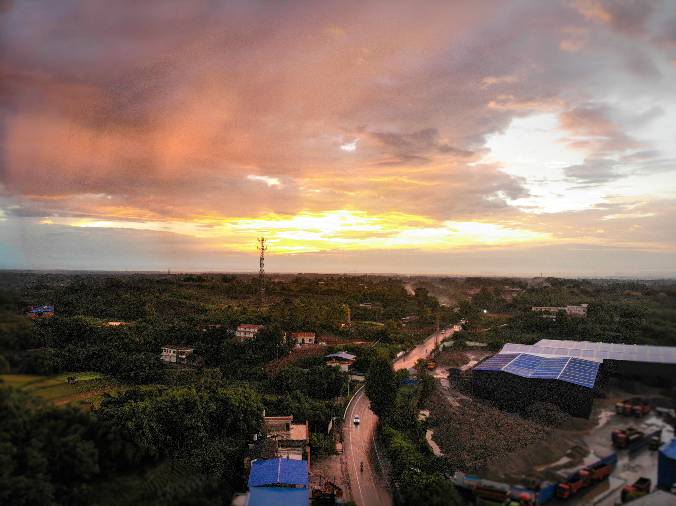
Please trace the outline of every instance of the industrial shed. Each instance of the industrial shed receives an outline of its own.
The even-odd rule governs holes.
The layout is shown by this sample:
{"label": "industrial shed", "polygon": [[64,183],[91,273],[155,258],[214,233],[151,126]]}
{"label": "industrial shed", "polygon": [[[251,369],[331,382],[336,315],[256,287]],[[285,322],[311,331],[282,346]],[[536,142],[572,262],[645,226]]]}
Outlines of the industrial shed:
{"label": "industrial shed", "polygon": [[543,339],[532,345],[506,344],[500,353],[529,353],[546,356],[573,357],[591,360],[602,364],[601,370],[604,375],[644,381],[660,385],[673,385],[676,381],[676,347],[672,347],[645,345],[633,345],[597,342]]}
{"label": "industrial shed", "polygon": [[474,367],[472,377],[473,390],[477,396],[490,399],[503,408],[510,410],[515,409],[523,409],[536,402],[545,402],[554,404],[574,416],[588,418],[591,413],[599,369],[599,364],[593,361],[572,357],[548,357],[525,353],[504,353],[500,352]]}
{"label": "industrial shed", "polygon": [[535,402],[546,402],[553,403],[574,416],[589,417],[595,395],[600,390],[606,377],[612,376],[656,383],[663,385],[673,384],[676,380],[676,348],[671,347],[544,339],[533,345],[506,344],[499,353],[474,367],[472,377],[473,390],[478,396],[491,399],[505,409],[522,409]]}

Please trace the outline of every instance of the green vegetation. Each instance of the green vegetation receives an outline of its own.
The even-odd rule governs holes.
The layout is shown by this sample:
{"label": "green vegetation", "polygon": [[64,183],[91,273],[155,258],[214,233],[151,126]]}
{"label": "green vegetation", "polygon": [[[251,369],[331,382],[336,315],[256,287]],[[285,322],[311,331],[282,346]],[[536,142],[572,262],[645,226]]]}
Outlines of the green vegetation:
{"label": "green vegetation", "polygon": [[[380,420],[379,441],[390,464],[388,476],[407,504],[459,505],[457,494],[444,476],[449,463],[432,455],[424,438],[425,426],[416,416],[433,389],[433,379],[420,369],[417,384],[401,386],[406,373],[393,373],[389,363],[396,353],[430,334],[438,320],[442,326],[468,319],[458,340],[487,342],[495,349],[505,342],[529,342],[546,337],[676,345],[676,284],[665,282],[633,282],[542,280],[529,284],[523,280],[426,278],[408,280],[408,289],[396,278],[365,276],[277,276],[267,284],[265,305],[258,307],[256,277],[243,275],[140,275],[0,273],[0,467],[0,504],[199,505],[228,503],[233,492],[246,489],[245,457],[253,434],[260,432],[262,415],[292,415],[298,421],[309,421],[313,458],[334,453],[334,440],[326,434],[330,421],[342,416],[350,386],[348,375],[323,363],[323,354],[343,349],[358,355],[353,370],[367,372],[366,391]],[[589,303],[589,317],[546,319],[530,312],[531,305],[562,305]],[[196,349],[186,365],[163,365],[158,356],[164,344],[188,345]],[[295,350],[284,332],[313,331],[330,345],[319,349]],[[27,305],[55,304],[56,317],[32,320],[23,315]],[[233,336],[240,322],[265,325],[254,339],[240,343]]]}
{"label": "green vegetation", "polygon": [[401,386],[401,380],[408,376],[405,371],[394,373],[385,356],[374,360],[367,376],[366,387],[373,409],[379,417],[379,443],[384,448],[390,468],[389,477],[393,486],[401,495],[405,504],[414,506],[421,505],[453,506],[463,504],[453,485],[441,474],[444,467],[443,461],[432,454],[425,439],[425,425],[416,416],[433,389],[434,379],[421,367],[417,371],[418,383],[414,386]]}
{"label": "green vegetation", "polygon": [[[0,273],[0,358],[4,420],[1,444],[7,450],[1,486],[16,504],[87,504],[104,505],[161,504],[226,504],[233,492],[246,489],[245,457],[253,434],[260,433],[262,415],[292,415],[298,421],[308,421],[311,432],[311,449],[315,458],[335,452],[333,437],[326,435],[329,423],[342,415],[348,395],[348,375],[324,364],[323,355],[340,348],[358,354],[358,364],[365,372],[380,351],[390,356],[429,332],[440,309],[436,299],[421,290],[410,296],[397,279],[328,276],[320,279],[287,276],[268,283],[266,305],[258,308],[256,279],[249,276],[198,275],[125,275]],[[296,353],[284,332],[313,331],[342,346],[324,348],[318,353]],[[159,361],[160,348],[166,344],[188,345],[196,349],[187,366],[166,366]],[[47,417],[58,425],[55,436],[70,438],[73,447],[60,463],[52,434],[45,434],[39,425]],[[30,320],[21,313],[32,304],[55,304],[56,317]],[[265,326],[251,341],[238,342],[233,333],[239,323],[259,323]],[[61,475],[60,468],[81,454],[82,462],[67,476]],[[402,317],[414,315],[415,324],[403,324]],[[19,432],[15,427],[19,420],[26,420]]]}

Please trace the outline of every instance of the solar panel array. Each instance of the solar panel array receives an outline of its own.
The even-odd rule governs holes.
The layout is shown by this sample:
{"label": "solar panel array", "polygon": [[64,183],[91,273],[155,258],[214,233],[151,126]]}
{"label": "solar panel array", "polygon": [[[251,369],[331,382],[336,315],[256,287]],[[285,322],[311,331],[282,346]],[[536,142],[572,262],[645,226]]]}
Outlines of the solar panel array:
{"label": "solar panel array", "polygon": [[508,364],[518,356],[518,354],[501,353],[493,356],[482,362],[473,368],[475,370],[500,371]]}
{"label": "solar panel array", "polygon": [[676,347],[641,345],[632,345],[595,342],[543,339],[534,345],[512,344],[505,344],[501,353],[526,353],[545,356],[576,357],[601,363],[607,359],[621,361],[630,361],[652,363],[676,364]]}
{"label": "solar panel array", "polygon": [[594,387],[600,364],[596,362],[572,357],[549,357],[524,353],[505,353],[501,352],[478,365],[473,369],[480,371],[501,371],[527,378],[559,380],[589,388]]}

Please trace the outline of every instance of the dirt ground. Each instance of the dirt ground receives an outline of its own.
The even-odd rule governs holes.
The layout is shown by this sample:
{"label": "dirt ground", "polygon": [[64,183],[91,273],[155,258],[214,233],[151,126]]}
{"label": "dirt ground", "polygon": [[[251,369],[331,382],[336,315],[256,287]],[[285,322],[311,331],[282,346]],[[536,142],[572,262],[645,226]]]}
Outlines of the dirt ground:
{"label": "dirt ground", "polygon": [[[646,430],[655,427],[663,428],[662,441],[669,441],[673,435],[673,427],[654,413],[638,420],[614,414],[614,406],[617,401],[636,395],[636,391],[630,392],[616,387],[608,391],[604,398],[595,400],[593,413],[589,420],[562,416],[563,422],[554,428],[496,408],[483,401],[473,398],[450,385],[442,369],[436,369],[437,388],[429,402],[430,421],[433,426],[432,438],[452,468],[479,475],[484,478],[511,483],[527,482],[532,479],[538,481],[556,481],[582,467],[614,452],[610,440],[610,433],[613,428],[631,426]],[[656,474],[656,453],[646,450],[630,458],[621,452],[618,466],[610,482],[587,494],[580,504],[587,504],[595,494],[611,499],[624,482],[632,482],[640,476],[652,476]],[[669,399],[661,396],[658,388],[641,387],[640,395],[650,400],[652,404],[671,407]]]}

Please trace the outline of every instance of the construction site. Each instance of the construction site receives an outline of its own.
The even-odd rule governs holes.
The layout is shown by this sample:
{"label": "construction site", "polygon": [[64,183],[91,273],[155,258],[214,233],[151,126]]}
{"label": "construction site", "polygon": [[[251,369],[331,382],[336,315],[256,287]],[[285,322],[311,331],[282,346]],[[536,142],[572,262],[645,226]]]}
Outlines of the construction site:
{"label": "construction site", "polygon": [[[668,490],[676,479],[664,464],[674,432],[676,420],[672,381],[676,376],[676,348],[543,340],[533,345],[505,345],[499,353],[493,354],[483,350],[443,351],[435,356],[436,389],[423,416],[428,424],[427,439],[432,451],[446,461],[448,468],[457,471],[450,477],[469,502],[477,504],[589,504],[607,506],[641,498],[657,501],[656,489]],[[676,497],[669,495],[669,504],[676,503]]]}

